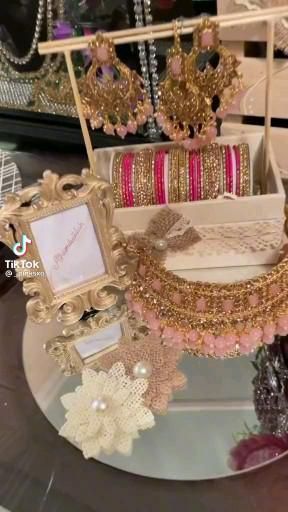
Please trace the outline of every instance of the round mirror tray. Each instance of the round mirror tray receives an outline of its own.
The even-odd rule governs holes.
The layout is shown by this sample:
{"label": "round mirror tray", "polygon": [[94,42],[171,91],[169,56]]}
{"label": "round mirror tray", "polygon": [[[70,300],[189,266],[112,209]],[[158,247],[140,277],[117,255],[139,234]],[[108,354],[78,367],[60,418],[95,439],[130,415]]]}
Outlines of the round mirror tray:
{"label": "round mirror tray", "polygon": [[[156,425],[153,429],[142,432],[139,438],[134,443],[132,456],[117,455],[101,456],[97,460],[114,467],[135,474],[150,477],[177,480],[197,480],[232,476],[241,472],[231,469],[230,452],[241,440],[258,431],[259,426],[254,409],[252,380],[255,375],[255,370],[252,364],[256,354],[222,360],[184,356],[180,364],[180,369],[186,374],[188,382],[186,389],[175,394],[170,404],[167,415],[155,416]],[[44,342],[61,333],[61,327],[57,322],[38,326],[27,320],[23,338],[23,358],[26,377],[38,406],[58,432],[65,420],[65,411],[60,401],[62,395],[75,389],[80,383],[80,376],[65,377],[43,349]],[[263,267],[250,267],[246,274],[247,278],[264,270]],[[255,465],[250,464],[250,470],[270,462],[259,463],[259,457],[254,456]],[[223,269],[219,269],[212,278],[216,282],[223,274]],[[245,271],[239,268],[238,279],[242,279]],[[232,279],[230,268],[226,280]]]}

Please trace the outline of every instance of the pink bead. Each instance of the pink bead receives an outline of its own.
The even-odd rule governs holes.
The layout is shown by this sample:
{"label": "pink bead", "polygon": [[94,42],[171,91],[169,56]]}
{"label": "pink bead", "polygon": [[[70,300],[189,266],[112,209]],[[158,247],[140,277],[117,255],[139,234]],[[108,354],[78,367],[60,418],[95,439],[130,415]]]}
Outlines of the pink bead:
{"label": "pink bead", "polygon": [[174,292],[176,293],[173,293],[172,298],[172,300],[175,304],[180,305],[181,303],[181,296],[178,292]]}
{"label": "pink bead", "polygon": [[133,305],[132,301],[128,300],[126,302],[127,307],[129,311],[133,311],[133,307],[132,303]]}
{"label": "pink bead", "polygon": [[156,318],[151,318],[153,319],[149,320],[148,324],[151,330],[155,331],[159,329],[160,325],[160,320]]}
{"label": "pink bead", "polygon": [[257,294],[253,294],[248,297],[248,301],[250,306],[253,307],[257,306],[259,302],[259,298]]}
{"label": "pink bead", "polygon": [[203,338],[204,345],[206,345],[210,347],[214,347],[215,340],[215,336],[211,334],[207,333],[206,333]]}
{"label": "pink bead", "polygon": [[139,275],[142,277],[144,277],[146,273],[146,267],[142,264],[140,264],[138,270]]}
{"label": "pink bead", "polygon": [[183,141],[183,146],[187,151],[191,151],[193,148],[193,140],[189,138],[188,138]]}
{"label": "pink bead", "polygon": [[280,292],[280,286],[278,284],[274,284],[270,286],[269,291],[270,295],[274,297],[275,296],[277,296]]}
{"label": "pink bead", "polygon": [[271,324],[266,324],[263,329],[264,335],[264,336],[269,338],[273,337],[274,338],[276,331],[276,327],[275,323],[269,323]]}
{"label": "pink bead", "polygon": [[274,341],[274,336],[270,336],[264,335],[263,338],[263,342],[264,344],[268,344],[268,345],[273,343]]}
{"label": "pink bead", "polygon": [[178,331],[175,331],[173,338],[173,341],[176,343],[183,343],[183,336],[184,336],[182,332]]}
{"label": "pink bead", "polygon": [[172,123],[168,121],[165,121],[163,125],[163,131],[166,135],[170,136],[169,135],[172,133],[173,129]]}
{"label": "pink bead", "polygon": [[232,334],[229,334],[225,335],[225,340],[227,349],[228,348],[234,348],[237,342],[237,338],[238,339],[236,335],[231,333]]}
{"label": "pink bead", "polygon": [[288,328],[279,326],[278,328],[277,326],[277,334],[281,336],[286,336],[288,333]]}
{"label": "pink bead", "polygon": [[210,30],[205,30],[201,35],[201,46],[202,48],[206,48],[210,47],[214,45],[214,38],[212,30],[208,29]]}
{"label": "pink bead", "polygon": [[232,311],[234,303],[233,304],[233,300],[229,299],[225,299],[223,302],[223,310],[227,313],[231,311]]}
{"label": "pink bead", "polygon": [[196,343],[199,337],[199,335],[197,331],[195,330],[191,330],[188,334],[188,338],[189,342],[194,343]]}
{"label": "pink bead", "polygon": [[162,126],[165,122],[165,118],[163,114],[159,112],[158,112],[155,117],[156,117],[157,122],[159,126]]}
{"label": "pink bead", "polygon": [[203,348],[202,346],[201,350],[204,355],[212,355],[214,352],[214,346],[210,345],[212,346],[207,345],[203,345]]}
{"label": "pink bead", "polygon": [[201,299],[197,299],[196,304],[196,311],[199,312],[205,312],[206,308],[206,300],[203,298],[199,298]]}
{"label": "pink bead", "polygon": [[147,117],[148,115],[148,117],[153,115],[153,107],[150,102],[144,104],[144,112]]}
{"label": "pink bead", "polygon": [[127,129],[124,125],[120,125],[120,126],[116,128],[116,131],[119,136],[123,139],[127,134]]}
{"label": "pink bead", "polygon": [[250,337],[252,341],[259,342],[262,338],[263,332],[261,328],[259,328],[255,327],[257,328],[252,328],[249,334]]}
{"label": "pink bead", "polygon": [[178,142],[182,141],[183,137],[182,133],[181,132],[177,132],[175,136],[175,140]]}
{"label": "pink bead", "polygon": [[99,118],[93,118],[95,119],[91,119],[90,122],[92,129],[96,129],[100,128],[103,124],[103,120]]}
{"label": "pink bead", "polygon": [[283,326],[285,329],[288,325],[288,315],[284,315],[278,318],[278,324],[279,326]]}
{"label": "pink bead", "polygon": [[146,123],[147,119],[147,118],[145,114],[138,114],[136,118],[136,121],[139,126],[144,125]]}
{"label": "pink bead", "polygon": [[153,281],[151,287],[152,285],[153,290],[158,291],[156,292],[160,292],[161,288],[161,283],[159,279],[157,279]]}
{"label": "pink bead", "polygon": [[177,341],[174,339],[168,339],[164,341],[166,345],[175,349],[182,350],[184,347],[183,342],[179,341]]}
{"label": "pink bead", "polygon": [[216,127],[212,127],[214,126],[210,127],[209,127],[207,131],[207,134],[210,140],[214,140],[215,139],[217,135],[217,131]]}
{"label": "pink bead", "polygon": [[151,310],[147,310],[145,311],[143,316],[146,321],[149,322],[152,320],[154,320],[156,318],[156,314],[152,311]]}
{"label": "pink bead", "polygon": [[178,76],[181,74],[181,67],[182,69],[181,62],[181,58],[180,56],[176,56],[171,59],[170,66],[172,74],[173,75],[177,77]]}
{"label": "pink bead", "polygon": [[225,346],[221,347],[220,346],[218,347],[215,346],[214,350],[214,354],[218,357],[223,357],[227,354],[227,350]]}
{"label": "pink bead", "polygon": [[171,327],[166,327],[163,329],[162,336],[165,338],[173,338],[175,334],[175,330]]}
{"label": "pink bead", "polygon": [[194,149],[196,149],[200,148],[201,144],[202,146],[201,139],[198,137],[197,137],[193,139],[194,141]]}
{"label": "pink bead", "polygon": [[125,296],[126,301],[132,301],[133,298],[131,292],[128,290],[126,291],[124,296]]}
{"label": "pink bead", "polygon": [[101,62],[104,62],[108,60],[109,55],[108,48],[105,46],[101,46],[96,49],[96,55],[97,59]]}
{"label": "pink bead", "polygon": [[244,345],[239,345],[239,350],[241,354],[246,354],[246,355],[250,353],[251,351],[251,347],[247,345],[248,346]]}
{"label": "pink bead", "polygon": [[224,336],[217,336],[215,339],[215,347],[219,348],[223,348],[226,347],[226,342]]}
{"label": "pink bead", "polygon": [[106,134],[109,135],[114,135],[114,126],[110,123],[106,124],[105,124],[103,129]]}
{"label": "pink bead", "polygon": [[242,334],[239,339],[239,342],[240,346],[244,347],[248,347],[250,348],[253,343],[249,335],[247,334]]}
{"label": "pink bead", "polygon": [[139,314],[142,314],[142,304],[140,303],[132,302],[132,307],[133,311]]}
{"label": "pink bead", "polygon": [[129,120],[127,124],[127,132],[130,133],[135,134],[137,131],[137,125],[136,121],[132,120]]}

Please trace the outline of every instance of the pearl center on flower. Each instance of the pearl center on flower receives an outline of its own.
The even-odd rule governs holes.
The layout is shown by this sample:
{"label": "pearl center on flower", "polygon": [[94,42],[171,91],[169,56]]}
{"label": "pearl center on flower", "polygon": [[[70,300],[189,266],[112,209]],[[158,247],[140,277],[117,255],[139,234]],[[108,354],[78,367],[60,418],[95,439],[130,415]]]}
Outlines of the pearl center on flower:
{"label": "pearl center on flower", "polygon": [[152,372],[152,366],[150,362],[148,361],[140,361],[136,363],[133,368],[133,374],[135,378],[143,378],[147,379],[151,376]]}
{"label": "pearl center on flower", "polygon": [[106,399],[102,397],[98,397],[100,398],[96,398],[92,401],[91,406],[92,409],[97,412],[104,412],[106,411],[108,407],[108,403]]}

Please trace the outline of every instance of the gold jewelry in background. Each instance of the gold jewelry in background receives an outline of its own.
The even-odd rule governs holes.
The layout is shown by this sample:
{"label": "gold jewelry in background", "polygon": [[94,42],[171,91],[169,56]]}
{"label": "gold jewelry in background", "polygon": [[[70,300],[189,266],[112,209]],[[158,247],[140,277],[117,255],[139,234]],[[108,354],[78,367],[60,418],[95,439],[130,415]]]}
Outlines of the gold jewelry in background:
{"label": "gold jewelry in background", "polygon": [[180,40],[177,21],[174,22],[174,46],[168,51],[166,62],[167,67],[166,78],[159,85],[159,104],[156,115],[157,123],[162,127],[163,131],[172,140],[183,141],[190,137],[200,136],[204,140],[208,128],[215,124],[209,101],[198,87],[190,81],[188,83],[187,66],[187,56],[181,48]]}
{"label": "gold jewelry in background", "polygon": [[168,180],[168,193],[169,203],[175,203],[179,202],[179,148],[175,149],[171,149],[169,153],[169,167],[168,171],[169,175]]}
{"label": "gold jewelry in background", "polygon": [[211,21],[208,17],[204,17],[193,33],[193,46],[191,51],[187,58],[187,74],[191,87],[198,87],[211,104],[214,97],[216,96],[220,99],[219,113],[225,111],[231,103],[236,94],[242,89],[242,75],[238,70],[240,63],[234,54],[219,43],[219,25]]}
{"label": "gold jewelry in background", "polygon": [[135,192],[135,206],[147,206],[152,204],[153,195],[152,190],[152,150],[146,149],[138,152],[135,156],[135,170],[134,174]]}
{"label": "gold jewelry in background", "polygon": [[82,101],[85,115],[90,121],[91,129],[103,128],[105,133],[111,135],[118,134],[121,138],[125,137],[127,133],[136,133],[137,127],[146,123],[147,117],[153,115],[153,108],[145,90],[142,79],[135,71],[131,70],[117,58],[113,41],[109,39],[102,34],[98,33],[90,48],[92,56],[92,63],[87,73],[84,84]]}
{"label": "gold jewelry in background", "polygon": [[187,181],[186,176],[189,172],[187,164],[187,153],[183,148],[179,148],[178,158],[178,162],[179,184],[179,202],[186,202],[187,200]]}
{"label": "gold jewelry in background", "polygon": [[242,143],[237,147],[239,147],[240,157],[240,195],[242,196],[249,195],[250,193],[250,162],[249,147],[247,143]]}
{"label": "gold jewelry in background", "polygon": [[112,173],[112,181],[113,193],[115,205],[116,208],[119,208],[123,206],[122,187],[121,183],[122,167],[123,153],[120,153],[116,154],[113,160]]}
{"label": "gold jewelry in background", "polygon": [[219,186],[221,166],[220,151],[218,144],[211,144],[201,149],[201,161],[203,188],[203,199],[215,199],[219,194]]}

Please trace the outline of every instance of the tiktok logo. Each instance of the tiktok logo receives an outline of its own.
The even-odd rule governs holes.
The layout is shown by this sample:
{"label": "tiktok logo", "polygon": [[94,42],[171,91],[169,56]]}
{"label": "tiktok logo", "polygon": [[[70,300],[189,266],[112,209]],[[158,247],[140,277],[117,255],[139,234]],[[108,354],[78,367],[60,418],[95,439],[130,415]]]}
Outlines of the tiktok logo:
{"label": "tiktok logo", "polygon": [[32,243],[32,242],[24,233],[22,236],[21,242],[19,242],[15,243],[12,249],[15,255],[18,256],[23,256],[26,254],[27,250],[27,245]]}

